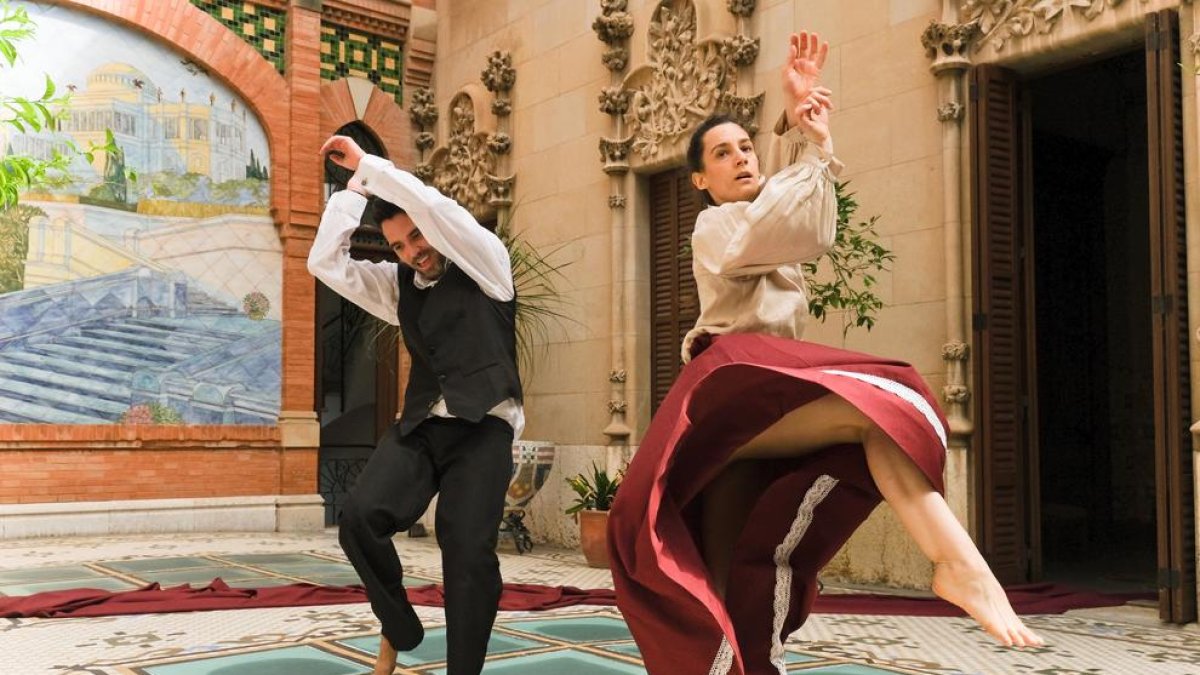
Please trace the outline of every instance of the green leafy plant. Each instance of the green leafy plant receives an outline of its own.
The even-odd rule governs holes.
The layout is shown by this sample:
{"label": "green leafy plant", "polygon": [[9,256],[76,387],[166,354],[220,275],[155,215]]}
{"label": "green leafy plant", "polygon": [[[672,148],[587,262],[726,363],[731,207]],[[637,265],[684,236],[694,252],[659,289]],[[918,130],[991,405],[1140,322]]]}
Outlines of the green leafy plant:
{"label": "green leafy plant", "polygon": [[[864,327],[869,330],[874,326],[878,310],[882,308],[884,302],[874,293],[877,282],[876,273],[886,270],[895,257],[893,253],[878,242],[875,227],[879,217],[873,216],[866,220],[852,221],[858,208],[854,193],[847,191],[848,182],[835,183],[837,201],[838,225],[834,244],[828,252],[816,261],[803,264],[803,270],[809,282],[809,310],[814,318],[824,321],[830,311],[845,310],[847,314],[843,327],[843,337],[854,327]],[[829,270],[831,276],[819,276],[821,269]]]}
{"label": "green leafy plant", "polygon": [[516,295],[516,340],[520,370],[524,373],[532,372],[535,357],[543,351],[536,349],[539,344],[544,351],[551,325],[574,321],[566,313],[566,304],[562,294],[556,289],[555,282],[565,278],[562,271],[570,262],[555,262],[551,260],[562,248],[558,246],[544,254],[535,249],[522,234],[512,230],[511,219],[497,228],[496,233],[509,252]]}
{"label": "green leafy plant", "polygon": [[46,217],[46,212],[37,207],[24,204],[0,210],[0,294],[24,289],[25,265],[29,247],[29,226],[34,217]]}
{"label": "green leafy plant", "polygon": [[566,479],[567,483],[576,494],[575,503],[564,512],[570,516],[584,510],[609,511],[623,477],[623,472],[619,472],[615,477],[610,477],[606,471],[601,469],[593,462],[591,476],[581,473]]}
{"label": "green leafy plant", "polygon": [[[49,159],[42,159],[11,151],[11,148],[0,148],[4,153],[0,160],[0,210],[17,205],[20,193],[39,186],[65,183],[70,163],[75,157],[82,156],[90,163],[94,163],[96,153],[103,152],[109,157],[123,157],[110,130],[106,130],[106,142],[102,145],[92,144],[86,149],[81,149],[69,140],[64,140],[53,149]],[[21,133],[32,133],[57,130],[60,121],[67,115],[70,95],[59,95],[54,81],[47,74],[43,91],[39,98],[12,96],[0,91],[0,125],[7,126]],[[13,67],[19,56],[17,43],[32,38],[37,28],[24,7],[10,5],[9,0],[0,0],[0,67]],[[106,174],[120,172],[135,178],[134,172],[125,171],[123,163],[118,161],[106,170]]]}

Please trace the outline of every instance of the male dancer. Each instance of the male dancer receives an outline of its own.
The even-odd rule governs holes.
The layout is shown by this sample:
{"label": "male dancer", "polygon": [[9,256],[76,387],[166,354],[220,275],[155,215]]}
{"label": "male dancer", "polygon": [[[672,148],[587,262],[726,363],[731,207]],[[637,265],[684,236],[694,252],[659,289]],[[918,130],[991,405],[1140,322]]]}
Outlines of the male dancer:
{"label": "male dancer", "polygon": [[[512,470],[511,443],[525,425],[515,349],[515,296],[509,254],[499,238],[479,224],[464,207],[381,158],[368,155],[349,137],[333,136],[321,147],[321,154],[355,173],[346,190],[334,194],[328,202],[308,259],[308,270],[336,292],[383,320],[399,326],[412,363],[401,419],[383,436],[355,485],[341,517],[338,539],[365,586],[372,608],[382,625],[381,646],[373,674],[391,674],[399,650],[412,650],[425,634],[402,585],[402,568],[390,537],[408,528],[423,514],[435,492],[440,494],[435,527],[442,556],[446,611],[448,675],[475,675],[481,671],[502,588],[496,552],[497,534]],[[349,257],[350,238],[368,202],[366,194],[374,195],[373,215],[402,264],[353,260]]]}

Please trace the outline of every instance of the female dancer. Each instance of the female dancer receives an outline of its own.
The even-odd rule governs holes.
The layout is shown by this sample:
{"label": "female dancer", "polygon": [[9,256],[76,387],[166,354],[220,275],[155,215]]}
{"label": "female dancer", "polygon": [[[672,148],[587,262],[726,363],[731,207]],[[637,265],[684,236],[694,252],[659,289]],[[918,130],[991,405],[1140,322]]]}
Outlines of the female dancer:
{"label": "female dancer", "polygon": [[1036,646],[1043,642],[1016,617],[998,581],[941,496],[947,426],[922,378],[906,363],[799,341],[807,313],[806,283],[799,264],[817,258],[832,245],[836,229],[835,162],[828,124],[830,90],[817,85],[828,48],[815,34],[791,35],[789,58],[783,69],[785,115],[776,126],[770,164],[784,167],[764,182],[749,133],[728,118],[712,118],[699,125],[687,152],[694,183],[712,205],[699,215],[693,235],[693,265],[701,306],[700,318],[683,342],[684,369],[655,416],[629,468],[609,520],[609,543],[619,604],[653,675],[785,673],[784,639],[806,620],[816,593],[816,575],[883,498],[934,566],[933,591],[972,615],[994,639],[1007,646]]}

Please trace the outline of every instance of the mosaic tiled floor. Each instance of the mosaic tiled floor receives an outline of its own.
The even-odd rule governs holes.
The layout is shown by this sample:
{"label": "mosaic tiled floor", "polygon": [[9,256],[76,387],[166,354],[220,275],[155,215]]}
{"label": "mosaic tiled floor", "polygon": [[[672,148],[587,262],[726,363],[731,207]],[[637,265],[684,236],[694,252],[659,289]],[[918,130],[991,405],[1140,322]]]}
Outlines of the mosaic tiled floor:
{"label": "mosaic tiled floor", "polygon": [[[115,675],[345,675],[368,673],[377,641],[377,625],[366,603],[346,605],[49,620],[0,620],[0,675],[80,674]],[[1032,675],[1121,674],[1200,675],[1200,629],[1159,625],[1147,609],[1116,608],[1028,619],[1050,643],[1041,650],[1017,651],[998,648],[966,619],[817,614],[788,641],[790,672],[831,675],[930,674],[950,675],[1028,673]],[[161,535],[115,538],[0,542],[0,594],[14,595],[70,587],[131,588],[151,581],[205,583],[218,575],[232,585],[249,587],[305,581],[330,584],[354,583],[356,579],[341,554],[333,532],[310,534]],[[624,622],[614,608],[578,607],[548,612],[501,612],[490,645],[486,673],[501,675],[616,675],[645,672]],[[506,581],[610,588],[607,571],[586,568],[577,553],[539,549],[524,556],[502,554],[502,567]],[[397,672],[406,675],[445,675],[443,610],[421,607],[417,610],[429,628],[423,645],[403,655]],[[439,555],[431,540],[396,539],[414,585],[438,580]]]}

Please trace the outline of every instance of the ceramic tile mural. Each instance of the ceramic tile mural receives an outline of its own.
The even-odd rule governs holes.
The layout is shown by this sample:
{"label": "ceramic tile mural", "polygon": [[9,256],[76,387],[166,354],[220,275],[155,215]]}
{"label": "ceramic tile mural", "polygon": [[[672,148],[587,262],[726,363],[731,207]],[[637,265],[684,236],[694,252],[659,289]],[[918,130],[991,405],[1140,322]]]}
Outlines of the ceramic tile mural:
{"label": "ceramic tile mural", "polygon": [[280,406],[282,249],[269,215],[269,152],[263,128],[242,99],[186,57],[130,29],[69,8],[42,3],[14,3],[25,6],[38,27],[35,39],[21,43],[21,60],[15,68],[0,70],[0,88],[35,97],[43,91],[45,74],[73,94],[68,114],[57,131],[33,135],[0,129],[0,149],[47,158],[68,139],[82,147],[103,142],[106,129],[111,130],[121,153],[74,162],[68,182],[21,196],[21,205],[0,216],[0,422],[90,424],[123,422],[209,424],[275,424]]}

